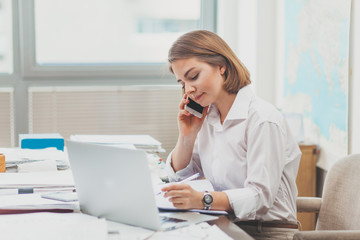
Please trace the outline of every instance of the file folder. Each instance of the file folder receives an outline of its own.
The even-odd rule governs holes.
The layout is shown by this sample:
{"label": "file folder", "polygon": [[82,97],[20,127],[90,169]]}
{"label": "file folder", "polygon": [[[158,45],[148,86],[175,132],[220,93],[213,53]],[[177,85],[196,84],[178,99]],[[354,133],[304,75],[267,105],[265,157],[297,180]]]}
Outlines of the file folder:
{"label": "file folder", "polygon": [[64,150],[64,139],[60,134],[56,133],[51,133],[47,134],[19,134],[19,147],[25,149],[42,149],[52,147],[54,147],[62,151]]}

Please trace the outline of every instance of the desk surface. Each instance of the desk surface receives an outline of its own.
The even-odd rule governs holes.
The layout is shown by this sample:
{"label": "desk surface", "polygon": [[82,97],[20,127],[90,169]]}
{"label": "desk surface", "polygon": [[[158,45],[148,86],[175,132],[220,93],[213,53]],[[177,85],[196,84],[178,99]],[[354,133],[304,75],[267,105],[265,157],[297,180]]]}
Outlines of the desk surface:
{"label": "desk surface", "polygon": [[236,240],[252,240],[254,239],[239,227],[233,223],[225,216],[218,216],[220,217],[216,220],[210,221],[209,224],[214,225],[214,224],[218,226],[220,229],[232,238]]}
{"label": "desk surface", "polygon": [[250,236],[238,226],[231,222],[227,216],[220,215],[218,219],[208,222],[211,225],[215,225],[217,226],[224,232],[232,238],[236,240],[236,239],[249,240],[254,239]]}

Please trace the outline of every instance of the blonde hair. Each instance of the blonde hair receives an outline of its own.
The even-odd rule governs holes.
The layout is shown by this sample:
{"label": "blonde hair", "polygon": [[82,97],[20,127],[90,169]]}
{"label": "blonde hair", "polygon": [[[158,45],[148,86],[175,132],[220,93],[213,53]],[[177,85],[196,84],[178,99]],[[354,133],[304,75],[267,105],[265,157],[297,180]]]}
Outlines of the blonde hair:
{"label": "blonde hair", "polygon": [[243,87],[251,83],[250,75],[246,67],[244,66],[224,40],[214,33],[206,30],[198,30],[189,32],[179,37],[174,43],[170,49],[168,55],[168,60],[170,64],[170,70],[173,74],[171,63],[172,63],[180,59],[195,58],[200,61],[202,61],[214,66],[226,67],[225,74],[224,89],[229,93],[236,93]]}

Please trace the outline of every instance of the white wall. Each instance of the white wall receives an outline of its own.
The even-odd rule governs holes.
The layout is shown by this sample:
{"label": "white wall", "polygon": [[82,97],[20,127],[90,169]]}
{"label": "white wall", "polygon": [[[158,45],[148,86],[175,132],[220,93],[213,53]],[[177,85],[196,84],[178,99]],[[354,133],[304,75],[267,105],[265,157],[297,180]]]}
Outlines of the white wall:
{"label": "white wall", "polygon": [[256,77],[257,75],[256,84],[256,92],[259,96],[273,104],[276,105],[276,97],[278,93],[276,84],[277,56],[277,17],[277,7],[278,1],[276,0],[258,1],[258,5],[257,9],[258,13],[257,40],[257,46]]}
{"label": "white wall", "polygon": [[218,17],[217,32],[229,45],[234,51],[250,72],[252,81],[252,87],[256,88],[257,82],[257,46],[258,42],[257,33],[258,32],[257,25],[257,0],[250,1],[246,0],[218,0]]}
{"label": "white wall", "polygon": [[[281,108],[280,104],[282,99],[283,91],[283,46],[284,42],[281,27],[283,23],[283,15],[279,13],[283,11],[283,0],[269,0],[265,1],[253,0],[219,0],[218,5],[218,34],[225,39],[248,68],[252,76],[253,88],[257,95],[270,102],[276,106]],[[350,44],[349,74],[348,125],[348,133],[349,139],[348,146],[348,153],[360,153],[360,36],[360,2],[357,0],[352,0]]]}
{"label": "white wall", "polygon": [[348,108],[349,116],[348,135],[349,139],[348,150],[350,154],[355,153],[360,153],[360,15],[360,2],[357,0],[352,0],[351,19],[350,47],[349,71],[350,75],[349,82],[349,106]]}
{"label": "white wall", "polygon": [[254,0],[218,0],[218,22],[217,29],[218,33],[230,46],[249,70],[251,75],[252,83],[252,87],[258,96],[276,105],[277,96],[281,91],[274,82],[277,78],[277,63],[278,59],[277,46],[278,42],[277,30],[278,26],[277,22],[278,0],[272,0],[262,1]]}

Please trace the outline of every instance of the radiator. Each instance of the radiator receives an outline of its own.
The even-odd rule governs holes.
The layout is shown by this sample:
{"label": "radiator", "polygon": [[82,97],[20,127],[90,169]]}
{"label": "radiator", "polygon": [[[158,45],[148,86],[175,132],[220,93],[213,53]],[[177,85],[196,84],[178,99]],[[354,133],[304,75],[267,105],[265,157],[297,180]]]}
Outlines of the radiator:
{"label": "radiator", "polygon": [[178,135],[177,118],[179,102],[181,98],[181,90],[180,86],[93,86],[89,87],[32,87],[28,88],[29,94],[29,133],[59,133],[67,140],[71,134],[148,134],[152,136],[163,144],[163,148],[168,152],[162,155],[164,158],[172,149],[176,143]]}
{"label": "radiator", "polygon": [[14,92],[13,88],[0,88],[0,147],[15,147],[14,118]]}

